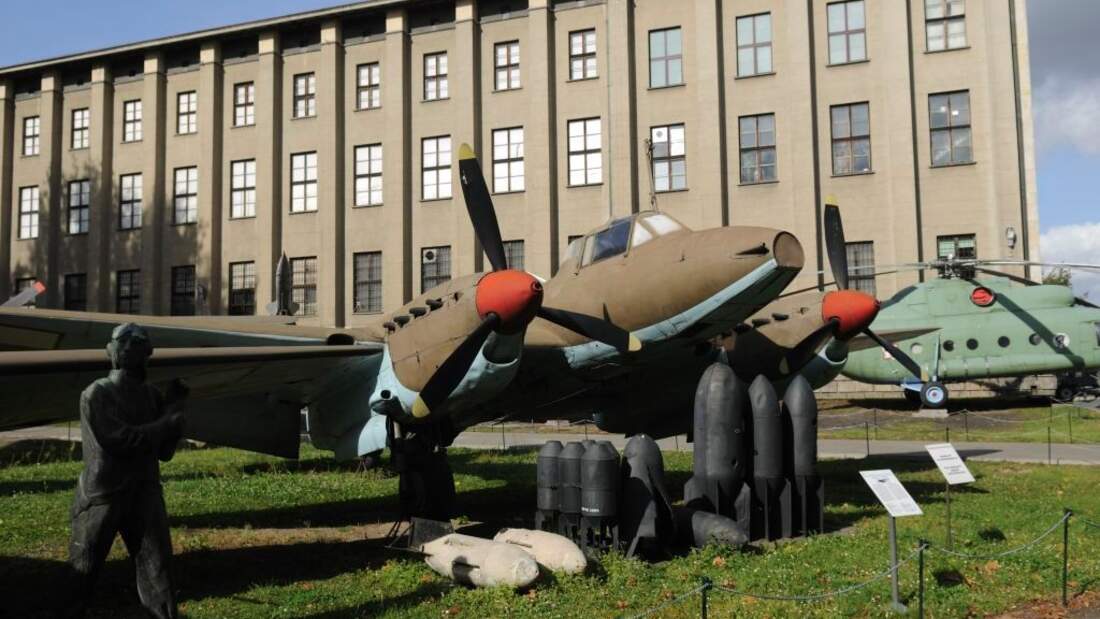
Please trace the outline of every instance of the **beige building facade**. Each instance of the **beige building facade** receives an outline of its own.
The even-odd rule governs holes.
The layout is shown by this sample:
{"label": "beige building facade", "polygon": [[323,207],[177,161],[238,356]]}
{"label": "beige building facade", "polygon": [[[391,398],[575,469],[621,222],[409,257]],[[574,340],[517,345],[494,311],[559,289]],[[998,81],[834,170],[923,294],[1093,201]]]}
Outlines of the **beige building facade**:
{"label": "beige building facade", "polygon": [[[308,323],[351,327],[397,307],[431,284],[482,269],[484,262],[461,198],[457,166],[458,145],[470,142],[481,157],[511,259],[538,276],[551,277],[571,240],[614,218],[655,206],[694,228],[760,224],[793,231],[806,248],[807,265],[796,287],[822,282],[821,203],[833,195],[842,207],[852,263],[886,265],[956,254],[1038,259],[1038,231],[1025,0],[791,0],[430,2],[376,0],[0,69],[0,274],[0,298],[37,279],[48,285],[39,306],[144,313],[261,313],[272,298],[275,267],[282,252],[291,258],[295,296]],[[918,280],[915,273],[857,279],[882,297]]]}

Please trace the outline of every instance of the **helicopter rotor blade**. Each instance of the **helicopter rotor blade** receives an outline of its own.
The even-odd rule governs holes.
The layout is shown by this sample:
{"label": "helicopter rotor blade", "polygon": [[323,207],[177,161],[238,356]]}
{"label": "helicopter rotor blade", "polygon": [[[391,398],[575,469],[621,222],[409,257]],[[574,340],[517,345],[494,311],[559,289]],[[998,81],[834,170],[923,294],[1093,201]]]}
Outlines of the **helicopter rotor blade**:
{"label": "helicopter rotor blade", "polygon": [[[1032,280],[1009,273],[981,267],[973,267],[977,271],[999,277],[1003,277],[1022,284],[1026,286],[1036,286],[1041,284]],[[1100,307],[1084,298],[1075,296],[1077,304],[1093,308],[1100,308]],[[976,282],[972,282],[979,286],[980,284]]]}
{"label": "helicopter rotor blade", "polygon": [[459,168],[461,185],[467,209],[476,234],[494,271],[509,269],[497,217],[480,165],[471,147],[463,142],[459,150]]}

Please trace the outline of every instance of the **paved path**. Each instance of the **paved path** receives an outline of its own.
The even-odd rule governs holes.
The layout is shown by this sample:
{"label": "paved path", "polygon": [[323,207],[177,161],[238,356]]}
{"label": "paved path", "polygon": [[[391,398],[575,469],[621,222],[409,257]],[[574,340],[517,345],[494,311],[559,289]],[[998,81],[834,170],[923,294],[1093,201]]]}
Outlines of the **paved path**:
{"label": "paved path", "polygon": [[[1048,462],[1048,445],[1044,443],[1010,443],[954,442],[955,447],[964,458],[982,461],[1040,463]],[[1100,444],[1050,444],[1049,458],[1051,462],[1065,464],[1100,465]],[[74,422],[71,432],[64,426],[47,426],[0,433],[0,445],[20,440],[54,439],[63,440],[79,440],[79,428]],[[917,441],[872,441],[870,443],[870,455],[906,459],[928,459],[924,446],[929,442]],[[581,440],[586,436],[582,433],[570,433],[507,431],[503,434],[503,446],[510,447],[537,447],[550,440],[570,441]],[[823,459],[853,459],[867,456],[867,444],[864,440],[828,439],[818,442],[819,456]],[[467,431],[456,437],[455,446],[482,449],[499,449],[502,445],[501,432]],[[662,439],[657,443],[664,451],[691,451],[691,444],[682,436]],[[591,432],[590,437],[610,440],[621,452],[627,440],[621,436]]]}

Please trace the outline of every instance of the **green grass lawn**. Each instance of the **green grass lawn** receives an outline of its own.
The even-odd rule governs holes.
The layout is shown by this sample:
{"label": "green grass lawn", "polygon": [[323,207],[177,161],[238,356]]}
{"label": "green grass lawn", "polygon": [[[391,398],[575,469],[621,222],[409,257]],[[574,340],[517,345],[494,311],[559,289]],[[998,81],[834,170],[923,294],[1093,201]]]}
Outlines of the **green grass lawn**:
{"label": "green grass lawn", "polygon": [[1014,408],[999,410],[958,411],[945,419],[912,418],[912,411],[881,409],[858,409],[844,408],[821,411],[821,438],[840,438],[863,439],[866,432],[863,424],[867,422],[872,440],[903,440],[942,441],[949,434],[951,441],[1000,442],[1047,442],[1049,426],[1051,441],[1059,443],[1086,443],[1100,444],[1100,411],[1077,407],[1053,406]]}
{"label": "green grass lawn", "polygon": [[[830,590],[867,579],[887,567],[887,519],[857,474],[859,469],[892,467],[924,508],[925,516],[898,521],[902,555],[908,555],[922,537],[941,544],[945,534],[942,477],[929,463],[874,460],[829,461],[821,464],[826,480],[828,534],[743,553],[716,546],[654,565],[612,554],[598,558],[585,576],[549,578],[526,591],[466,589],[436,575],[415,555],[383,548],[377,534],[396,514],[397,479],[383,469],[364,472],[333,461],[323,453],[306,447],[301,461],[291,462],[228,449],[186,449],[162,469],[176,555],[174,566],[181,608],[187,617],[502,617],[595,617],[632,616],[696,587],[705,574],[718,585],[762,593],[805,594]],[[44,616],[43,605],[55,603],[62,593],[72,491],[81,463],[66,445],[56,442],[0,446],[0,577],[5,597],[0,616]],[[971,463],[978,483],[952,493],[956,550],[990,554],[1030,541],[1059,518],[1065,505],[1100,522],[1100,470],[1083,467]],[[1055,599],[1060,589],[1061,532],[1023,553],[994,561],[967,561],[929,553],[927,603],[933,617],[992,614],[1035,599]],[[493,523],[480,532],[530,522],[534,500],[534,451],[480,452],[454,449],[452,457],[464,520]],[[849,595],[813,604],[759,601],[714,591],[710,597],[711,616],[885,616],[890,595],[887,580]],[[131,570],[119,541],[104,573],[92,617],[139,616]],[[1100,588],[1100,530],[1090,531],[1077,519],[1071,525],[1071,596]],[[690,454],[666,453],[670,492],[678,497],[690,470]],[[698,596],[662,609],[656,617],[698,617]],[[913,563],[902,568],[902,594],[915,609],[916,569]]]}

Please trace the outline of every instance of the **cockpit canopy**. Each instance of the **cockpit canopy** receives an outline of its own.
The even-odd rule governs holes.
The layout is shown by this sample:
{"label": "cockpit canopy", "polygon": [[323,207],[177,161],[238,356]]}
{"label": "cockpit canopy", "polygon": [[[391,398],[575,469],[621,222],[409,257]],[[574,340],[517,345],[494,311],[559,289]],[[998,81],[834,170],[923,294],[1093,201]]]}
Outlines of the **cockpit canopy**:
{"label": "cockpit canopy", "polygon": [[628,248],[636,248],[656,238],[688,230],[688,228],[667,214],[656,212],[645,212],[613,220],[605,226],[571,243],[566,255],[566,260],[573,260],[582,267],[625,253]]}

